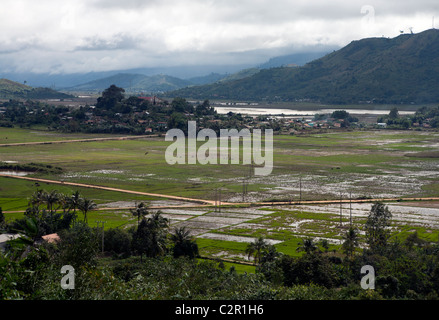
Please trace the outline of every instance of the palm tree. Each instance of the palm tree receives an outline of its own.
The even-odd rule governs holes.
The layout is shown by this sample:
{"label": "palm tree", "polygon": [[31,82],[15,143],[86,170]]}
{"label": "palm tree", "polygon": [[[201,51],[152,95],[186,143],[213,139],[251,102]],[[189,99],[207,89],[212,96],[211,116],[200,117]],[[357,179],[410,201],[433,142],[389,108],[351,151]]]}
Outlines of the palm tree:
{"label": "palm tree", "polygon": [[36,190],[32,195],[28,203],[29,206],[37,207],[44,203],[44,199],[45,197],[46,191],[42,190]]}
{"label": "palm tree", "polygon": [[93,202],[95,201],[85,198],[81,198],[80,202],[79,200],[78,208],[84,215],[84,222],[87,223],[88,223],[87,217],[87,213],[92,210],[96,208],[98,206]]}
{"label": "palm tree", "polygon": [[187,256],[193,258],[198,255],[198,246],[195,240],[190,234],[190,230],[189,230],[184,226],[179,228],[175,228],[173,234],[171,234],[171,240],[174,244],[173,253],[174,257],[176,258],[180,256]]}
{"label": "palm tree", "polygon": [[27,217],[23,220],[20,220],[18,224],[18,228],[13,230],[17,232],[24,233],[25,236],[23,240],[27,243],[30,244],[34,243],[35,240],[40,236],[41,236],[41,231],[39,226],[38,219],[34,217]]}
{"label": "palm tree", "polygon": [[71,208],[75,211],[73,212],[76,213],[76,210],[79,206],[81,199],[81,193],[80,195],[79,191],[75,191],[69,199],[69,203],[70,207]]}
{"label": "palm tree", "polygon": [[169,221],[167,218],[163,217],[161,211],[158,211],[150,217],[142,219],[133,237],[133,243],[136,250],[140,253],[141,259],[144,253],[149,257],[155,257],[165,253],[166,250]]}
{"label": "palm tree", "polygon": [[160,210],[158,210],[158,211],[152,214],[151,217],[148,218],[148,222],[149,222],[155,227],[153,228],[162,229],[168,228],[169,224],[169,219],[166,218],[161,214],[164,213]]}
{"label": "palm tree", "polygon": [[255,264],[259,264],[263,250],[268,247],[268,243],[265,241],[263,237],[260,237],[253,242],[248,245],[245,252],[247,253],[249,258],[254,255],[254,258]]}
{"label": "palm tree", "polygon": [[299,252],[304,252],[308,254],[315,252],[317,249],[317,247],[312,238],[304,238],[301,243],[300,241],[298,248],[296,250]]}
{"label": "palm tree", "polygon": [[142,203],[138,204],[134,210],[130,210],[131,213],[135,216],[137,216],[138,223],[138,227],[140,222],[140,217],[142,217],[148,214],[148,207],[144,202],[140,202]]}
{"label": "palm tree", "polygon": [[45,192],[43,195],[43,202],[46,204],[47,208],[47,209],[51,215],[56,211],[56,209],[54,210],[53,208],[55,204],[59,203],[61,196],[58,192],[57,190],[53,190],[49,192]]}

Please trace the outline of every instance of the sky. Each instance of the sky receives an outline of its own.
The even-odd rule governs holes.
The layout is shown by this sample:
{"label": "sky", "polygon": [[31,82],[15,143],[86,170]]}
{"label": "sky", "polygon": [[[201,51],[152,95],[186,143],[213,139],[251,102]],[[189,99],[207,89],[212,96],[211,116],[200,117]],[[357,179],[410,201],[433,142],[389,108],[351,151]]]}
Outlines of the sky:
{"label": "sky", "polygon": [[342,47],[354,40],[369,37],[396,37],[402,32],[409,33],[411,29],[415,34],[439,24],[439,0],[400,1],[388,0],[364,1],[348,0],[185,0],[1,0],[0,23],[0,72],[27,72],[59,74],[163,66],[257,64],[276,56],[337,46]]}

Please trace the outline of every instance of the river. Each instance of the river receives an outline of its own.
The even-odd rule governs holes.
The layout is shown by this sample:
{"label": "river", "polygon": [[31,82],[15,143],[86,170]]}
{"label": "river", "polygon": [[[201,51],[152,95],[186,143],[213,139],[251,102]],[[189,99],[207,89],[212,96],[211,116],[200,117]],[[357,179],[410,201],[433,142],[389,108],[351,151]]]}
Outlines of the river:
{"label": "river", "polygon": [[[356,115],[384,115],[389,114],[390,110],[381,110],[359,109],[346,109],[342,108],[336,109],[329,109],[307,110],[281,109],[262,108],[248,107],[250,108],[227,106],[215,106],[215,110],[220,114],[226,114],[230,112],[251,115],[275,115],[296,116],[313,116],[316,114],[330,114],[337,110],[346,110],[349,114]],[[399,115],[407,115],[414,114],[416,111],[399,111]]]}

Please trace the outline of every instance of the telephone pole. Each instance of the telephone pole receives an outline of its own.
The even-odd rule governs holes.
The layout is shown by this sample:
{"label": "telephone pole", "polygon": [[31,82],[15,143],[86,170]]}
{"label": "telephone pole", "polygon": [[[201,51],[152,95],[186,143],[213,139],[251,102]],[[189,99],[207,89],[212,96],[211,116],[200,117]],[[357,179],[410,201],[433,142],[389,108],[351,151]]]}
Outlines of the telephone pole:
{"label": "telephone pole", "polygon": [[221,212],[221,187],[219,190],[219,204],[218,211]]}
{"label": "telephone pole", "polygon": [[340,191],[340,227],[342,227],[342,194]]}
{"label": "telephone pole", "polygon": [[99,228],[99,224],[102,224],[102,253],[104,253],[104,224],[107,222],[105,221],[96,221],[97,225],[97,228]]}
{"label": "telephone pole", "polygon": [[247,182],[245,177],[243,178],[242,193],[242,202],[245,202],[245,196],[247,193],[247,188],[248,182]]}
{"label": "telephone pole", "polygon": [[216,188],[215,191],[215,212],[221,212],[221,207],[220,209],[221,203],[221,188]]}
{"label": "telephone pole", "polygon": [[352,229],[352,194],[350,191],[350,226]]}

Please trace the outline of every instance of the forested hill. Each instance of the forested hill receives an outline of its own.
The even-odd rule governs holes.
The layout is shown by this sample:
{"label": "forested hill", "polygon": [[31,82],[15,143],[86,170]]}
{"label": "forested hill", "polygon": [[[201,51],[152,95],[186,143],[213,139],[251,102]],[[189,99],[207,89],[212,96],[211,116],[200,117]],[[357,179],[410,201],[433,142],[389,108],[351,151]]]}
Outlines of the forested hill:
{"label": "forested hill", "polygon": [[95,80],[70,88],[66,88],[67,91],[88,92],[101,92],[113,84],[121,87],[130,92],[158,92],[174,90],[191,85],[191,82],[174,77],[163,75],[146,76],[141,74],[120,73],[115,75]]}
{"label": "forested hill", "polygon": [[394,38],[370,38],[354,41],[343,48],[311,62],[301,67],[292,68],[286,67],[263,70],[250,77],[230,82],[186,88],[172,92],[167,96],[177,96],[200,99],[275,100],[291,101],[307,99],[324,103],[355,103],[364,102],[387,103],[435,103],[439,101],[439,30],[432,29],[416,34],[403,34]]}
{"label": "forested hill", "polygon": [[56,91],[49,88],[40,88],[42,87],[35,88],[16,82],[6,79],[0,79],[0,99],[55,99],[72,98],[73,96]]}

